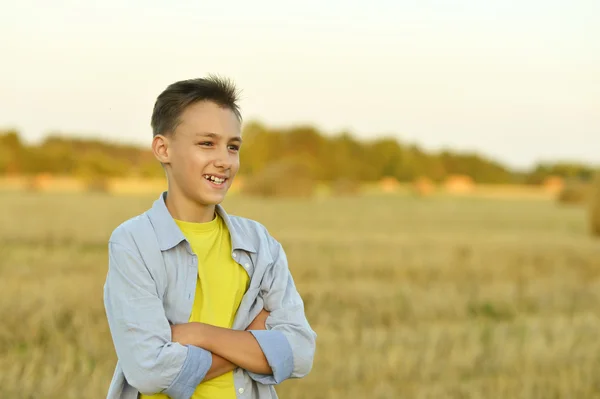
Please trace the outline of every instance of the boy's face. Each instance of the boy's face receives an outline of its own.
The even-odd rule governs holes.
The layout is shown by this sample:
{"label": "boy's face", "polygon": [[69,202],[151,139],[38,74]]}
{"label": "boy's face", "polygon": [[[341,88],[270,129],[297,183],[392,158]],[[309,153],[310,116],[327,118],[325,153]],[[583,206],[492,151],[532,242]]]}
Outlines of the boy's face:
{"label": "boy's face", "polygon": [[239,168],[239,151],[241,144],[241,125],[234,112],[227,108],[223,108],[212,102],[203,101],[193,104],[187,107],[180,117],[180,123],[170,136],[162,139],[165,143],[162,151],[164,159],[159,159],[165,164],[169,181],[170,190],[179,192],[189,199],[197,203],[208,206],[217,204],[222,202]]}

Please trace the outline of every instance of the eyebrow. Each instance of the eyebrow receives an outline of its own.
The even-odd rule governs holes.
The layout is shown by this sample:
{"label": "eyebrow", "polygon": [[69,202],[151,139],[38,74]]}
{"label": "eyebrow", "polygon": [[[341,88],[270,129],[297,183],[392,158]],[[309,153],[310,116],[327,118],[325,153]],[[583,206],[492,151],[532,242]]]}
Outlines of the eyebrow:
{"label": "eyebrow", "polygon": [[[215,139],[220,139],[222,136],[218,134],[210,132],[202,132],[200,133],[196,133],[196,136],[207,137]],[[236,141],[241,143],[242,142],[242,138],[239,136],[234,136],[229,139],[229,141]]]}

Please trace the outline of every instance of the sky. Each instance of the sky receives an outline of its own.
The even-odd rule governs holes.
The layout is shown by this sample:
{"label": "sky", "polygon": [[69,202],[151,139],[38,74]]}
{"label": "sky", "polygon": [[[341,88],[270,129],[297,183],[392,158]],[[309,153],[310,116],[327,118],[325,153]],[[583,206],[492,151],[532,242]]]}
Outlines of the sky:
{"label": "sky", "polygon": [[362,140],[388,135],[430,150],[474,151],[520,169],[544,161],[580,161],[600,165],[600,0],[524,0],[314,1],[290,2],[266,1],[92,1],[0,1],[0,128],[16,128],[27,142],[37,142],[53,132],[150,146],[150,117],[155,98],[171,82],[214,73],[231,78],[242,91],[241,107],[245,121],[258,120],[271,127],[311,124],[330,135],[346,130]]}

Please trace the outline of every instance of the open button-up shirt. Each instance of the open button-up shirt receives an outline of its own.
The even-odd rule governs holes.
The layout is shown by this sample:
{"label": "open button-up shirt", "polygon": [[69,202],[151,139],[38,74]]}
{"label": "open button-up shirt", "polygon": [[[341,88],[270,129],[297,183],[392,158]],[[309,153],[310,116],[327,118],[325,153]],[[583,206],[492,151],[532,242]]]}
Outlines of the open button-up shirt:
{"label": "open button-up shirt", "polygon": [[[163,192],[149,210],[124,222],[113,231],[109,240],[109,264],[104,290],[105,309],[118,360],[106,399],[136,399],[140,392],[146,394],[164,393],[175,399],[189,399],[210,368],[212,361],[211,353],[201,348],[172,342],[170,324],[187,323],[193,306],[197,269],[197,259],[190,246],[165,205],[167,192]],[[227,214],[221,205],[217,205],[216,210],[224,220],[231,235],[232,258],[246,270],[250,277],[250,283],[237,312],[233,326],[234,330],[245,330],[263,308],[271,313],[266,321],[266,330],[251,331],[258,342],[273,372],[269,375],[256,374],[237,367],[234,372],[234,382],[237,397],[250,399],[277,398],[274,386],[289,378],[302,378],[312,369],[316,336],[305,317],[303,301],[297,291],[282,247],[259,222]]]}

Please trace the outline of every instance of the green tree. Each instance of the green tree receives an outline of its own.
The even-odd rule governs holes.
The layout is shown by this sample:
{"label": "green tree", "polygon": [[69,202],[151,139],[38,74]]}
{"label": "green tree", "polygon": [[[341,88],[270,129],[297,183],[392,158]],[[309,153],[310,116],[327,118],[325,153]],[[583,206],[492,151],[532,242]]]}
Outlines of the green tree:
{"label": "green tree", "polygon": [[22,165],[23,145],[20,139],[19,133],[15,130],[9,130],[0,134],[0,174],[17,174],[22,172]]}

